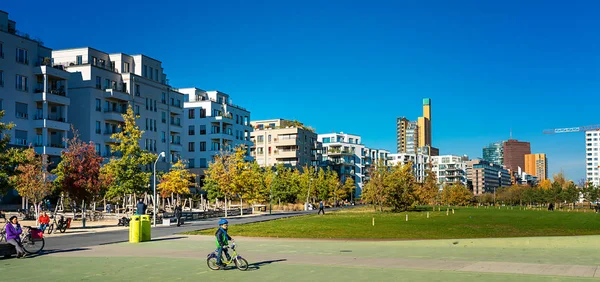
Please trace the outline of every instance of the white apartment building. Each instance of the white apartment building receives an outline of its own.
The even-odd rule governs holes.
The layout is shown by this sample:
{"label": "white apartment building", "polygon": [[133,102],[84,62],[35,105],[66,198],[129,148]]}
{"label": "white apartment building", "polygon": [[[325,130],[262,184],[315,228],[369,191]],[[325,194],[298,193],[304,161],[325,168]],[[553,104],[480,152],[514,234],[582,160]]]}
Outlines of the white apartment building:
{"label": "white apartment building", "polygon": [[417,182],[424,182],[426,175],[426,170],[430,163],[430,156],[422,154],[404,153],[399,153],[395,154],[389,154],[388,161],[388,166],[394,166],[398,164],[406,165],[407,164],[412,164],[414,174]]}
{"label": "white apartment building", "polygon": [[188,168],[201,178],[213,157],[223,151],[230,151],[240,146],[244,147],[248,153],[251,146],[250,135],[252,128],[250,124],[250,112],[244,108],[232,103],[229,95],[218,91],[206,91],[196,88],[185,88],[178,90],[184,94],[184,107],[185,111],[183,122],[184,129],[183,140],[184,147],[183,154],[188,163]]}
{"label": "white apartment building", "polygon": [[595,130],[585,131],[586,145],[586,181],[592,183],[596,186],[600,186],[599,166],[600,166],[599,158],[600,144],[599,137],[600,139],[600,131]]}
{"label": "white apartment building", "polygon": [[144,55],[109,54],[89,47],[51,51],[54,65],[61,65],[70,73],[68,89],[72,104],[68,111],[70,120],[78,131],[82,140],[94,142],[98,153],[107,158],[112,155],[109,145],[115,141],[110,136],[119,130],[118,125],[124,122],[122,115],[130,105],[138,117],[137,124],[144,133],[140,142],[141,147],[153,153],[165,152],[167,157],[162,160],[157,168],[163,170],[168,169],[168,162],[176,162],[182,153],[181,143],[183,110],[183,95],[169,86],[160,61]]}
{"label": "white apartment building", "polygon": [[318,141],[322,143],[323,148],[322,157],[322,163],[330,167],[337,172],[342,182],[345,182],[346,178],[352,177],[355,182],[356,188],[355,194],[352,197],[359,198],[361,194],[365,179],[365,174],[364,170],[365,166],[363,163],[363,155],[366,155],[365,147],[361,142],[361,137],[356,135],[342,133],[338,133],[318,134]]}
{"label": "white apartment building", "polygon": [[11,139],[9,144],[13,146],[33,146],[36,153],[47,155],[51,163],[55,165],[59,162],[60,154],[65,145],[64,138],[70,129],[69,123],[73,120],[68,114],[68,109],[71,102],[68,87],[69,73],[62,70],[60,66],[53,66],[51,58],[52,50],[44,46],[38,41],[30,39],[16,29],[16,23],[8,18],[8,13],[0,10],[0,110],[6,111],[2,122],[12,122],[16,126],[10,131]]}
{"label": "white apartment building", "polygon": [[251,122],[253,129],[251,136],[252,143],[251,154],[262,167],[270,167],[279,164],[283,164],[289,167],[318,166],[322,157],[321,153],[322,145],[318,140],[318,136],[313,129],[309,128],[298,122],[281,119],[271,119]]}
{"label": "white apartment building", "polygon": [[440,185],[446,184],[450,184],[461,183],[466,186],[467,182],[467,177],[466,173],[468,157],[466,156],[443,155],[441,156],[432,156],[432,169],[436,174],[437,180]]}

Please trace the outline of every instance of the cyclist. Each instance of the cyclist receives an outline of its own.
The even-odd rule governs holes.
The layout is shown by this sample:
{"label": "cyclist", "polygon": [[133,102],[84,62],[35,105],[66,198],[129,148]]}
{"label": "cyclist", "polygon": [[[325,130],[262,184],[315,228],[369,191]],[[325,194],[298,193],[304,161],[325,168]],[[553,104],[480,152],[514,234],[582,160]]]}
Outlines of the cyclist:
{"label": "cyclist", "polygon": [[228,240],[232,240],[235,245],[235,240],[230,237],[227,233],[228,225],[228,221],[225,219],[221,219],[218,223],[219,227],[215,235],[216,236],[217,256],[217,265],[221,267],[225,267],[226,265],[222,263],[222,253],[224,252],[228,260],[231,260],[231,256],[228,253]]}
{"label": "cyclist", "polygon": [[15,246],[17,253],[17,258],[25,257],[27,255],[22,247],[20,236],[22,234],[22,230],[20,225],[18,222],[17,216],[12,216],[9,221],[11,222],[6,226],[6,239],[8,243]]}

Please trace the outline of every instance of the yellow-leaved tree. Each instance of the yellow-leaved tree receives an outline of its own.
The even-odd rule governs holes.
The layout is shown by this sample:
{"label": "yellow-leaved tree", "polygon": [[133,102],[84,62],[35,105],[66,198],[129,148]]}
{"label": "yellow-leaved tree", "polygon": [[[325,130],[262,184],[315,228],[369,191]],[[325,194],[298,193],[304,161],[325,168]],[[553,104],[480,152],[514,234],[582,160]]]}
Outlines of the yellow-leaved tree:
{"label": "yellow-leaved tree", "polygon": [[174,194],[177,196],[177,202],[181,201],[180,195],[186,195],[190,194],[190,187],[194,187],[195,183],[190,180],[197,176],[186,169],[186,165],[179,159],[178,162],[172,165],[169,171],[161,177],[160,183],[157,185],[157,189],[160,191],[161,197],[166,198]]}

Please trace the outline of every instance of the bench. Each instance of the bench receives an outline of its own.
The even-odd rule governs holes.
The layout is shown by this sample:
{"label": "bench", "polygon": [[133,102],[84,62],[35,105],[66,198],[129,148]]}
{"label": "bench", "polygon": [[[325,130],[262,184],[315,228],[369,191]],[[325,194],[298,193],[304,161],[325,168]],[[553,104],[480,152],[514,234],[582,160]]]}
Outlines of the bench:
{"label": "bench", "polygon": [[0,242],[0,257],[8,258],[9,257],[17,254],[14,246],[8,243],[4,242]]}

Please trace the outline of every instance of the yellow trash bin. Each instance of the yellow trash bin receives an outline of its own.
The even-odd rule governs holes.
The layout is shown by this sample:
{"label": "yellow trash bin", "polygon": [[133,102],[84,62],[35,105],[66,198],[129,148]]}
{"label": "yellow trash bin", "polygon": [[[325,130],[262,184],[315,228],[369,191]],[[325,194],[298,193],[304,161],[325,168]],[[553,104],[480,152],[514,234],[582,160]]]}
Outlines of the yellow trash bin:
{"label": "yellow trash bin", "polygon": [[148,215],[142,215],[141,218],[141,241],[144,242],[151,241],[151,223],[150,216]]}
{"label": "yellow trash bin", "polygon": [[139,243],[141,240],[141,223],[140,219],[141,219],[139,215],[132,215],[129,224],[129,242],[132,243]]}

